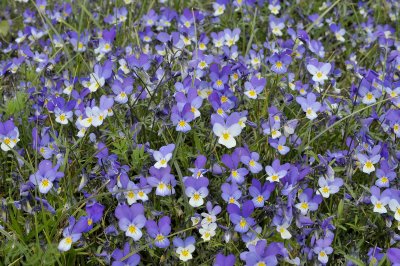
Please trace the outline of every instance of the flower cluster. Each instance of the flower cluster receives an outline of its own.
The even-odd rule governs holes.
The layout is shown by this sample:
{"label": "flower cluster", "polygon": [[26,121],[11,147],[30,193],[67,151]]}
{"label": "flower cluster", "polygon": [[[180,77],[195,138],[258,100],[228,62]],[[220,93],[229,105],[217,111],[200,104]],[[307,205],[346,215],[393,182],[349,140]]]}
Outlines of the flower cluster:
{"label": "flower cluster", "polygon": [[36,262],[43,258],[45,264],[178,265],[179,261],[202,265],[314,265],[339,264],[400,265],[400,185],[399,181],[400,149],[400,80],[399,1],[389,0],[383,5],[375,1],[298,1],[295,7],[290,1],[272,0],[217,0],[208,4],[185,1],[180,6],[174,1],[81,1],[18,0],[2,5],[0,28],[0,168],[2,172],[0,179],[0,255],[6,264]]}

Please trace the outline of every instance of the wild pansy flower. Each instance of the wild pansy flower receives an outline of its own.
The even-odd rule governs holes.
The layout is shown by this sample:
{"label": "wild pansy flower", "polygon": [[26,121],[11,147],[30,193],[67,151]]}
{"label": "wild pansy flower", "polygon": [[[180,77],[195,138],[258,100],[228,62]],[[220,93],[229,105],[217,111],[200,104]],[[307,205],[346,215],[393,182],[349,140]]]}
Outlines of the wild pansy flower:
{"label": "wild pansy flower", "polygon": [[362,103],[369,105],[376,103],[376,100],[381,97],[382,93],[382,91],[374,86],[367,80],[369,78],[367,77],[361,81],[358,92],[360,98],[362,99]]}
{"label": "wild pansy flower", "polygon": [[67,102],[66,102],[64,98],[60,97],[56,97],[52,102],[48,102],[47,106],[48,110],[54,112],[56,118],[55,120],[56,122],[64,125],[68,124],[69,121],[72,121],[73,113],[72,111],[76,105],[76,101],[75,100],[71,100]]}
{"label": "wild pansy flower", "polygon": [[176,131],[185,133],[191,130],[190,122],[193,121],[194,117],[194,112],[192,112],[192,108],[189,102],[182,107],[182,110],[179,110],[179,107],[175,105],[171,110],[171,119],[172,123],[176,126]]}
{"label": "wild pansy flower", "polygon": [[309,73],[313,75],[312,80],[319,83],[324,84],[324,81],[328,79],[328,75],[330,72],[332,67],[330,63],[328,63],[318,62],[318,61],[314,59],[315,60],[310,60],[308,64],[307,65],[307,69]]}
{"label": "wild pansy flower", "polygon": [[388,187],[390,186],[390,182],[394,180],[396,178],[396,174],[393,167],[393,169],[392,169],[389,164],[387,160],[384,160],[380,161],[380,169],[379,167],[376,171],[376,177],[378,178],[375,183],[375,185],[382,188],[383,187]]}
{"label": "wild pansy flower", "polygon": [[230,47],[236,44],[236,43],[239,39],[240,33],[241,32],[239,28],[235,28],[234,30],[226,29],[224,31],[225,44],[229,47]]}
{"label": "wild pansy flower", "polygon": [[217,3],[219,2],[214,2],[213,5],[214,12],[213,15],[215,16],[219,16],[223,14],[226,8],[225,4]]}
{"label": "wild pansy flower", "polygon": [[216,234],[217,224],[215,223],[211,223],[207,224],[201,224],[202,227],[199,230],[200,235],[201,233],[201,238],[202,238],[204,242],[209,241],[210,241],[211,237],[215,236]]}
{"label": "wild pansy flower", "polygon": [[296,97],[296,101],[301,105],[302,110],[306,113],[306,117],[311,120],[313,120],[317,117],[317,113],[321,108],[321,103],[317,102],[316,99],[316,95],[313,93],[311,92],[307,94],[307,98],[301,97],[300,96]]}
{"label": "wild pansy flower", "polygon": [[372,186],[370,189],[371,195],[371,199],[370,197],[371,202],[374,206],[374,207],[373,211],[379,213],[387,213],[387,210],[385,206],[389,203],[391,197],[391,193],[390,189],[387,189],[385,190],[381,193],[379,188],[375,186]]}
{"label": "wild pansy flower", "polygon": [[228,65],[223,67],[220,71],[219,69],[219,65],[217,64],[212,64],[210,68],[210,72],[209,76],[211,81],[213,85],[212,86],[213,88],[220,91],[224,90],[225,86],[228,82],[229,78],[229,75],[231,71],[231,69]]}
{"label": "wild pansy flower", "polygon": [[298,209],[299,209],[302,215],[306,215],[310,211],[315,211],[318,209],[318,205],[322,202],[322,196],[318,195],[313,196],[314,192],[311,188],[306,188],[298,197],[298,198],[300,202],[294,205]]}
{"label": "wild pansy flower", "polygon": [[144,208],[142,204],[138,203],[129,206],[124,204],[122,205],[118,205],[115,210],[115,216],[117,217],[118,221],[119,228],[124,231],[126,236],[131,237],[134,241],[138,241],[142,237],[142,233],[141,229],[145,226],[146,221],[146,217],[144,215]]}
{"label": "wild pansy flower", "polygon": [[178,109],[183,113],[187,113],[182,111],[188,103],[190,107],[190,112],[194,113],[193,114],[193,119],[199,118],[201,114],[199,110],[202,105],[203,99],[199,96],[198,95],[197,90],[194,88],[189,88],[189,89],[186,95],[182,92],[177,92],[175,95],[175,100],[176,98]]}
{"label": "wild pansy flower", "polygon": [[276,231],[281,234],[280,235],[282,239],[289,239],[292,237],[291,233],[287,230],[290,226],[292,219],[291,215],[288,215],[288,217],[284,217],[280,215],[275,215],[272,222],[276,227]]}
{"label": "wild pansy flower", "polygon": [[249,200],[244,202],[241,209],[235,204],[228,204],[227,211],[228,211],[230,220],[235,226],[234,230],[240,233],[244,233],[248,231],[254,224],[255,226],[255,221],[251,216],[254,210],[254,206],[253,201]]}
{"label": "wild pansy flower", "polygon": [[239,202],[237,201],[241,198],[242,194],[242,193],[239,189],[238,185],[236,183],[228,184],[230,183],[225,183],[221,185],[221,189],[222,193],[221,196],[225,202],[229,203],[230,204],[235,204],[238,206],[240,206]]}
{"label": "wild pansy flower", "polygon": [[64,176],[64,173],[60,172],[58,172],[59,166],[60,165],[53,166],[52,162],[48,160],[44,160],[39,163],[38,171],[30,176],[29,180],[33,185],[37,186],[40,192],[44,194],[48,193],[53,186],[53,182],[56,181]]}
{"label": "wild pansy flower", "polygon": [[369,174],[374,171],[375,171],[375,167],[374,165],[380,161],[381,156],[378,154],[373,154],[369,156],[361,153],[358,153],[356,156],[362,167],[362,171],[365,173]]}
{"label": "wild pansy flower", "polygon": [[278,243],[273,242],[268,245],[266,240],[258,240],[255,245],[249,245],[249,252],[242,252],[240,255],[241,260],[245,261],[245,266],[256,265],[269,265],[274,266],[278,265],[277,255],[280,254],[280,248]]}
{"label": "wild pansy flower", "polygon": [[94,92],[103,87],[105,83],[106,80],[111,77],[112,73],[113,66],[113,62],[109,60],[108,60],[104,62],[103,66],[96,64],[94,67],[94,73],[90,74],[89,88],[90,92]]}
{"label": "wild pansy flower", "polygon": [[247,152],[243,154],[242,155],[240,158],[241,162],[246,165],[250,172],[254,174],[260,173],[259,172],[263,169],[262,165],[258,162],[260,156],[259,155],[257,152]]}
{"label": "wild pansy flower", "polygon": [[206,204],[207,212],[209,213],[204,212],[200,214],[203,218],[201,221],[201,225],[209,224],[211,223],[215,223],[217,219],[216,215],[217,216],[221,211],[221,207],[219,205],[215,205],[214,208],[212,204],[209,200]]}
{"label": "wild pansy flower", "polygon": [[63,230],[63,238],[60,242],[58,246],[58,250],[63,251],[67,251],[70,249],[72,244],[76,242],[81,238],[82,234],[86,229],[88,225],[87,224],[87,220],[85,219],[80,219],[76,222],[75,218],[72,215],[69,219],[69,226]]}
{"label": "wild pansy flower", "polygon": [[75,32],[71,31],[73,32],[69,32],[69,41],[72,45],[75,52],[82,52],[86,51],[88,43],[90,39],[90,35],[87,31],[79,35],[77,34],[79,33]]}
{"label": "wild pansy flower", "polygon": [[238,113],[235,112],[227,117],[226,122],[221,116],[213,114],[211,117],[211,122],[213,126],[213,131],[215,135],[219,138],[218,143],[228,148],[232,148],[236,146],[236,141],[234,137],[239,136],[243,128],[239,124],[240,117]]}
{"label": "wild pansy flower", "polygon": [[105,207],[99,203],[95,202],[91,202],[87,204],[85,209],[87,214],[86,216],[81,217],[81,219],[82,219],[86,218],[87,223],[87,227],[84,232],[86,232],[90,231],[93,227],[94,224],[98,223],[101,219],[102,218]]}
{"label": "wild pansy flower", "polygon": [[[94,50],[95,54],[100,54],[97,58],[97,60],[100,60],[105,54],[109,53],[112,49],[112,45],[115,38],[116,34],[115,28],[111,28],[110,30],[106,30],[106,29],[102,31],[102,35],[99,41],[98,47],[95,49]],[[111,67],[112,69],[112,64]]]}
{"label": "wild pansy flower", "polygon": [[252,77],[250,81],[246,81],[245,84],[245,90],[244,94],[249,98],[252,99],[257,99],[258,94],[262,93],[263,90],[266,85],[266,79],[264,78],[258,78],[256,75]]}
{"label": "wild pansy flower", "polygon": [[185,262],[192,259],[192,254],[195,250],[195,245],[194,247],[195,242],[195,238],[192,236],[190,236],[185,239],[184,240],[180,238],[176,237],[173,239],[173,243],[176,248],[176,252],[179,256],[179,258],[180,260]]}
{"label": "wild pansy flower", "polygon": [[285,18],[278,18],[272,15],[270,15],[269,18],[269,25],[272,32],[275,36],[281,36],[283,35],[282,30],[284,29],[285,25]]}
{"label": "wild pansy flower", "polygon": [[136,197],[136,193],[138,189],[137,185],[133,182],[129,180],[125,188],[124,189],[124,195],[127,201],[128,205],[131,205],[137,201]]}
{"label": "wild pansy flower", "polygon": [[229,254],[226,256],[221,253],[218,253],[216,256],[215,262],[214,262],[213,266],[234,266],[236,261],[236,259],[234,255],[233,254]]}
{"label": "wild pansy flower", "polygon": [[208,188],[209,181],[206,177],[201,177],[197,178],[189,177],[184,181],[185,187],[185,194],[190,198],[189,200],[189,204],[193,207],[198,207],[204,204],[204,198],[207,197],[209,192],[207,186]]}
{"label": "wild pansy flower", "polygon": [[152,166],[149,171],[149,172],[151,176],[147,177],[147,183],[151,186],[156,188],[155,194],[159,196],[168,196],[172,194],[174,194],[174,187],[176,183],[175,177],[171,174],[170,175],[171,168],[168,166],[161,168],[158,169],[153,166]]}
{"label": "wild pansy flower", "polygon": [[330,195],[333,194],[337,193],[342,185],[343,185],[343,179],[339,178],[325,178],[322,176],[320,176],[318,182],[319,188],[316,193],[317,194],[321,195],[325,198],[329,198]]}
{"label": "wild pansy flower", "polygon": [[273,183],[267,182],[266,181],[264,185],[263,186],[259,180],[253,178],[252,180],[252,184],[249,188],[249,194],[252,198],[253,203],[256,208],[260,208],[264,207],[265,201],[267,201],[269,198],[272,192],[275,188],[275,186]]}
{"label": "wild pansy flower", "polygon": [[172,157],[174,149],[175,149],[175,144],[169,144],[165,146],[163,146],[157,151],[153,151],[152,154],[153,157],[156,162],[153,166],[157,169],[164,168],[168,166],[168,163]]}
{"label": "wild pansy flower", "polygon": [[115,101],[119,103],[124,104],[128,102],[129,96],[132,93],[133,89],[133,83],[135,81],[131,78],[126,78],[121,81],[116,79],[111,86],[111,88],[115,95]]}
{"label": "wild pansy flower", "polygon": [[80,125],[83,127],[88,128],[91,126],[97,127],[103,124],[104,120],[107,116],[108,114],[108,110],[102,110],[98,107],[97,106],[89,107],[89,106],[85,108],[85,118],[78,120]]}
{"label": "wild pansy flower", "polygon": [[334,33],[335,37],[338,41],[343,42],[345,41],[344,34],[346,33],[345,29],[341,28],[341,26],[342,25],[333,23],[333,24],[330,25],[330,30]]}
{"label": "wild pansy flower", "polygon": [[203,155],[198,155],[194,163],[195,168],[189,168],[188,170],[192,173],[192,177],[196,178],[203,177],[203,173],[204,175],[208,170],[204,168],[206,164],[207,158]]}
{"label": "wild pansy flower", "polygon": [[286,73],[288,67],[292,61],[292,59],[290,55],[289,55],[287,51],[280,53],[275,53],[271,56],[270,56],[268,60],[272,66],[271,69],[273,71],[278,74],[282,74]]}
{"label": "wild pansy flower", "polygon": [[222,163],[230,169],[230,175],[227,181],[231,181],[239,184],[244,183],[246,175],[250,172],[245,168],[239,168],[240,160],[241,156],[240,155],[240,151],[239,149],[235,149],[235,151],[231,154],[233,155],[224,154],[221,159]]}
{"label": "wild pansy flower", "polygon": [[290,164],[288,163],[281,165],[279,159],[275,159],[270,167],[269,165],[265,167],[265,170],[268,176],[266,179],[267,181],[272,182],[280,182],[280,180],[286,176],[290,167]]}
{"label": "wild pansy flower", "polygon": [[278,0],[270,0],[269,3],[268,8],[272,14],[277,15],[278,15],[281,8],[280,1]]}
{"label": "wild pansy flower", "polygon": [[129,242],[125,242],[123,250],[117,249],[114,250],[111,255],[114,261],[112,262],[111,266],[123,266],[127,265],[132,266],[136,266],[140,263],[140,259],[141,259],[139,254],[133,254],[129,256],[127,255],[131,254],[130,246]]}
{"label": "wild pansy flower", "polygon": [[0,122],[0,135],[1,149],[4,151],[9,151],[9,150],[14,148],[17,142],[18,144],[19,140],[19,131],[12,120],[9,120],[5,122]]}
{"label": "wild pansy flower", "polygon": [[313,249],[314,253],[318,255],[318,259],[321,263],[325,264],[327,263],[329,258],[328,255],[329,255],[333,252],[333,248],[330,246],[332,243],[333,238],[327,237],[323,239],[319,239],[316,241],[316,245]]}
{"label": "wild pansy flower", "polygon": [[286,142],[286,138],[285,136],[281,136],[278,140],[274,140],[272,138],[270,141],[270,145],[277,150],[279,154],[283,155],[287,154],[290,150],[291,149],[287,146],[285,146]]}
{"label": "wild pansy flower", "polygon": [[215,33],[216,32],[211,32],[210,37],[211,35],[211,41],[212,39],[215,48],[219,48],[223,46],[225,42],[225,34],[222,30],[221,32]]}
{"label": "wild pansy flower", "polygon": [[166,216],[163,216],[163,217],[159,219],[158,223],[153,220],[149,220],[146,222],[146,226],[147,232],[154,241],[155,246],[159,247],[160,248],[165,248],[169,247],[170,243],[168,236],[170,234],[171,230],[171,221],[170,217]]}

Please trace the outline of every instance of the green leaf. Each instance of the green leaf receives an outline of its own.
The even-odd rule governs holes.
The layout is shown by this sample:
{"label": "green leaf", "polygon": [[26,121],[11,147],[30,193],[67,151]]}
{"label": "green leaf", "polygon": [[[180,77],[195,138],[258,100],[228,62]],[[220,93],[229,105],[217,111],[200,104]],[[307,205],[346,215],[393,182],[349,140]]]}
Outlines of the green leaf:
{"label": "green leaf", "polygon": [[6,36],[9,32],[10,26],[7,20],[2,20],[0,23],[0,34],[4,36]]}
{"label": "green leaf", "polygon": [[5,113],[9,116],[16,114],[20,112],[25,108],[27,99],[28,99],[28,95],[25,93],[21,92],[17,92],[16,96],[13,99],[9,100],[6,106]]}

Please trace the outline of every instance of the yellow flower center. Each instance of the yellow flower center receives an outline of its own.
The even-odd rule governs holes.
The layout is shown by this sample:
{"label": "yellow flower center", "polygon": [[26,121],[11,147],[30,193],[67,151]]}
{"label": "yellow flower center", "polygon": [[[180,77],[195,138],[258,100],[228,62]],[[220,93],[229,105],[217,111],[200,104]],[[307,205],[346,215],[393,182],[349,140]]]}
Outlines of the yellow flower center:
{"label": "yellow flower center", "polygon": [[156,241],[160,242],[164,240],[165,238],[162,234],[158,234],[155,239]]}
{"label": "yellow flower center", "polygon": [[186,123],[184,120],[180,120],[178,124],[180,128],[181,127],[183,127],[187,124]]}
{"label": "yellow flower center", "polygon": [[5,138],[4,141],[5,144],[8,145],[12,142],[11,141],[9,138]]}
{"label": "yellow flower center", "polygon": [[217,84],[218,87],[221,87],[223,84],[222,80],[217,80],[216,84]]}
{"label": "yellow flower center", "polygon": [[322,192],[325,193],[329,193],[329,187],[326,186],[322,188]]}
{"label": "yellow flower center", "polygon": [[257,198],[257,202],[262,203],[264,200],[263,196],[261,195],[260,194]]}
{"label": "yellow flower center", "polygon": [[60,117],[60,121],[64,121],[66,118],[65,114],[61,114]]}
{"label": "yellow flower center", "polygon": [[304,209],[308,209],[308,203],[306,202],[302,202],[301,204],[301,208]]}
{"label": "yellow flower center", "polygon": [[201,198],[199,193],[194,193],[193,198],[195,201],[201,200],[199,199]]}
{"label": "yellow flower center", "polygon": [[257,95],[256,91],[254,90],[250,90],[249,93],[250,96],[253,97]]}
{"label": "yellow flower center", "polygon": [[135,195],[133,191],[129,191],[127,194],[127,197],[130,198],[134,198]]}
{"label": "yellow flower center", "polygon": [[249,163],[250,166],[253,167],[255,166],[255,161],[254,160],[250,160]]}
{"label": "yellow flower center", "polygon": [[316,75],[319,79],[320,78],[323,76],[322,72],[317,72]]}
{"label": "yellow flower center", "polygon": [[277,149],[279,150],[277,151],[282,151],[283,150],[283,146],[282,145],[278,145]]}
{"label": "yellow flower center", "polygon": [[159,182],[158,188],[161,190],[165,189],[165,185],[166,186],[162,181],[160,184]]}
{"label": "yellow flower center", "polygon": [[46,178],[41,181],[43,187],[45,187],[49,186],[50,183],[48,179],[46,179]]}
{"label": "yellow flower center", "polygon": [[238,175],[238,172],[235,170],[232,171],[232,176],[235,177],[239,176]]}
{"label": "yellow flower center", "polygon": [[280,69],[281,67],[282,69],[283,63],[281,61],[277,61],[276,64],[276,68]]}
{"label": "yellow flower center", "polygon": [[230,134],[228,133],[223,133],[222,136],[224,140],[228,140],[230,138]]}
{"label": "yellow flower center", "polygon": [[373,94],[369,92],[370,93],[367,93],[366,97],[368,100],[372,100],[373,98]]}
{"label": "yellow flower center", "polygon": [[128,227],[128,231],[133,234],[135,234],[137,230],[136,226],[135,225],[131,225]]}
{"label": "yellow flower center", "polygon": [[87,222],[88,226],[91,226],[93,223],[93,221],[90,217]]}
{"label": "yellow flower center", "polygon": [[72,242],[72,238],[71,237],[67,237],[65,240],[65,241],[67,244],[71,244]]}
{"label": "yellow flower center", "polygon": [[240,227],[244,228],[247,224],[246,220],[242,218],[239,223]]}
{"label": "yellow flower center", "polygon": [[367,161],[365,164],[366,167],[368,168],[372,168],[373,167],[373,163],[371,161]]}
{"label": "yellow flower center", "polygon": [[221,99],[221,103],[224,103],[228,101],[228,98],[226,96],[222,96]]}

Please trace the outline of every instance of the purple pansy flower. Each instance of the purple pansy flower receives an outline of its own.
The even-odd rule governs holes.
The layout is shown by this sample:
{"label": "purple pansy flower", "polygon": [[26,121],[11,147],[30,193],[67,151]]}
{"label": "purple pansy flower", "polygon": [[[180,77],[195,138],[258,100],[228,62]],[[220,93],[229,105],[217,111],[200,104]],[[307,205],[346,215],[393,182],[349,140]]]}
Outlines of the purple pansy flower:
{"label": "purple pansy flower", "polygon": [[160,248],[165,248],[169,246],[170,244],[168,237],[171,231],[171,221],[170,217],[167,216],[163,216],[158,222],[158,223],[153,220],[147,220],[146,225],[147,232],[154,240],[154,245]]}
{"label": "purple pansy flower", "polygon": [[144,215],[144,208],[142,204],[137,203],[130,206],[123,204],[116,207],[115,211],[115,215],[118,219],[118,224],[120,229],[125,232],[125,235],[132,238],[134,241],[138,241],[142,237],[142,233],[141,229],[145,226],[146,221],[146,217]]}
{"label": "purple pansy flower", "polygon": [[48,193],[53,186],[53,182],[63,177],[65,173],[59,172],[58,173],[59,165],[57,165],[53,167],[53,163],[48,160],[44,160],[39,163],[39,167],[38,171],[30,176],[29,181],[33,184],[38,187],[39,191],[44,194]]}
{"label": "purple pansy flower", "polygon": [[298,209],[299,209],[302,215],[306,215],[309,211],[315,211],[318,209],[318,205],[322,202],[322,196],[318,195],[313,196],[314,191],[310,188],[306,188],[298,197],[298,198],[300,202],[294,205]]}
{"label": "purple pansy flower", "polygon": [[227,210],[229,214],[229,217],[231,221],[235,226],[234,230],[240,233],[244,233],[248,231],[249,230],[251,226],[255,225],[255,221],[251,216],[254,210],[254,206],[253,201],[249,200],[244,202],[241,209],[235,204],[228,204]]}

